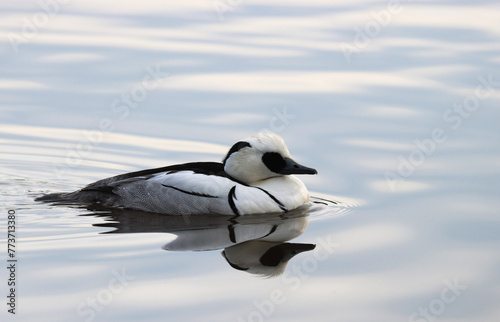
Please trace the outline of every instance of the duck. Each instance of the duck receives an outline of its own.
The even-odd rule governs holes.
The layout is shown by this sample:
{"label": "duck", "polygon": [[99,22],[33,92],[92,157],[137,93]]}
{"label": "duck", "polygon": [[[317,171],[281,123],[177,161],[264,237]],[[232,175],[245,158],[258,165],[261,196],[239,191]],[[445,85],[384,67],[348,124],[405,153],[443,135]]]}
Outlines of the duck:
{"label": "duck", "polygon": [[87,185],[81,189],[73,192],[52,193],[36,198],[37,201],[67,204],[98,204],[105,207],[137,210],[155,213],[174,215],[218,214],[236,216],[267,213],[283,213],[297,208],[310,202],[310,196],[305,184],[294,175],[316,175],[318,170],[300,164],[293,160],[283,138],[273,131],[262,131],[257,134],[238,141],[231,147],[221,162],[192,162],[126,173],[103,179]]}

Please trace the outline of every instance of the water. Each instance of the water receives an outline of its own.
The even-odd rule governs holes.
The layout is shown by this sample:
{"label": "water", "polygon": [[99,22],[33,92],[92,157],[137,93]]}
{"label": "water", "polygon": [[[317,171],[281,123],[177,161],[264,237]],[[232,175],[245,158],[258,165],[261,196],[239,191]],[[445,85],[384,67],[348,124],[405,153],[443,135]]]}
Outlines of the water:
{"label": "water", "polygon": [[[494,1],[446,2],[309,1],[305,3],[194,1],[188,3],[61,1],[2,3],[0,85],[0,174],[2,214],[2,244],[7,243],[9,209],[16,216],[16,315],[12,317],[4,303],[1,320],[100,321],[304,321],[496,321],[499,315],[499,161],[500,38],[499,7]],[[296,161],[319,170],[319,175],[301,177],[314,196],[340,202],[291,215],[289,219],[254,217],[230,224],[225,218],[191,218],[189,223],[168,217],[35,203],[33,199],[43,193],[74,190],[98,179],[125,172],[196,160],[219,161],[233,143],[262,129],[272,129],[284,137]],[[234,242],[264,236],[276,225],[275,243],[314,244],[291,259],[281,276],[268,278],[240,269],[243,261],[230,256]],[[9,301],[9,269],[0,273],[4,301]],[[4,266],[8,266],[7,244],[4,248]],[[224,249],[233,265],[221,256]],[[227,233],[232,224],[233,238]]]}

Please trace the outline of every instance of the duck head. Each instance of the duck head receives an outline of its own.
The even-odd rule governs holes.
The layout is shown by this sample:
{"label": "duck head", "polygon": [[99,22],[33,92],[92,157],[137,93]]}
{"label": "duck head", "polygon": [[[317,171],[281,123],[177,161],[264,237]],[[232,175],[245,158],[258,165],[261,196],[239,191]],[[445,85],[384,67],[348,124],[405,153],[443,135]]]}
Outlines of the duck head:
{"label": "duck head", "polygon": [[223,161],[225,172],[234,178],[244,183],[248,184],[273,177],[296,174],[317,174],[316,170],[299,164],[293,160],[283,139],[274,132],[264,131],[240,141],[234,144],[229,151]]}

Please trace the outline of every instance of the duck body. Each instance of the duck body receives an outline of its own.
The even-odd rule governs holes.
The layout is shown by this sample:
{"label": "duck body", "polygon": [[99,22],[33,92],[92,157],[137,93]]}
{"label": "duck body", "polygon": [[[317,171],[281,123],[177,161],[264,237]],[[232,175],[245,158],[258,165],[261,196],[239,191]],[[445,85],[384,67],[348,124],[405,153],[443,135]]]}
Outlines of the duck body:
{"label": "duck body", "polygon": [[309,202],[309,194],[303,182],[291,174],[315,174],[316,170],[302,166],[291,159],[282,139],[272,132],[266,132],[234,144],[222,162],[193,162],[123,174],[97,181],[75,192],[49,194],[36,199],[41,201],[79,203],[99,203],[106,207],[128,208],[152,212],[178,215],[214,213],[214,214],[241,215],[259,213],[286,212]]}

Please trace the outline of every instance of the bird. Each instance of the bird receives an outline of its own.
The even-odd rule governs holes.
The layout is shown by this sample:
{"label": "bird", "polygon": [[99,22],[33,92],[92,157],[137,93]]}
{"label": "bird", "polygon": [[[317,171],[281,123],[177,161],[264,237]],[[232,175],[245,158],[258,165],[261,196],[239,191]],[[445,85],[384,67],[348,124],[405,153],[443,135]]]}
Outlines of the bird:
{"label": "bird", "polygon": [[284,140],[273,131],[262,131],[254,135],[236,142],[229,150],[221,162],[192,162],[122,174],[100,180],[90,184],[77,191],[47,194],[36,198],[37,201],[50,202],[58,204],[99,204],[104,207],[139,210],[148,212],[175,215],[220,214],[236,216],[267,213],[284,213],[310,202],[309,192],[303,182],[294,175],[304,174],[313,175],[318,173],[316,169],[304,166],[293,160]]}

